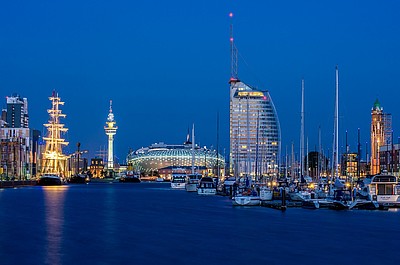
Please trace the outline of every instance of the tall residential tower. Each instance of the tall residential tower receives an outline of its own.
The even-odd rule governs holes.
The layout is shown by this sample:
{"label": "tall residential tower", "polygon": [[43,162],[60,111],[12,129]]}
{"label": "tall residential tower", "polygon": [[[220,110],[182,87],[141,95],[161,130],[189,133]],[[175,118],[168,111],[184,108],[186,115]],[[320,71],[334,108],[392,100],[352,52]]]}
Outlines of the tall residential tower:
{"label": "tall residential tower", "polygon": [[21,98],[18,94],[14,94],[11,96],[6,98],[6,108],[1,110],[0,125],[0,176],[3,172],[8,177],[14,177],[21,180],[31,175],[30,159],[31,151],[31,141],[28,114],[28,102],[27,98]]}

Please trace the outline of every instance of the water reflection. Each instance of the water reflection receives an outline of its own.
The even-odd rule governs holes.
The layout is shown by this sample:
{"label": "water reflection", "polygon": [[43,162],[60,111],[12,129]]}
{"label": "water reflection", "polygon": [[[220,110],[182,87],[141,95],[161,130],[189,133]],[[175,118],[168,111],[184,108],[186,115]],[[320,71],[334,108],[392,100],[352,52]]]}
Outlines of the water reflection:
{"label": "water reflection", "polygon": [[108,244],[112,246],[114,246],[117,244],[116,239],[116,232],[117,234],[116,227],[116,210],[115,208],[117,204],[115,197],[115,189],[113,188],[109,188],[106,190],[106,194],[105,199],[103,203],[104,207],[104,229],[105,235],[108,240]]}
{"label": "water reflection", "polygon": [[61,253],[62,255],[61,243],[63,235],[64,211],[64,202],[65,196],[68,186],[46,186],[42,187],[44,192],[45,214],[46,224],[46,232],[47,236],[46,239],[47,243],[46,250],[45,263],[54,265],[61,264]]}

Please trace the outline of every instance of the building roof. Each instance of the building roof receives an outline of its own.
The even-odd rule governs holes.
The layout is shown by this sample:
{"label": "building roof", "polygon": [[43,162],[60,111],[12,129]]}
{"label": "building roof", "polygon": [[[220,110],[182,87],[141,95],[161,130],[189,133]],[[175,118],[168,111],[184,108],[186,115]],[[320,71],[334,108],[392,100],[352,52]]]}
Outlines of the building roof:
{"label": "building roof", "polygon": [[382,108],[378,99],[376,99],[376,101],[374,103],[373,110],[382,110]]}

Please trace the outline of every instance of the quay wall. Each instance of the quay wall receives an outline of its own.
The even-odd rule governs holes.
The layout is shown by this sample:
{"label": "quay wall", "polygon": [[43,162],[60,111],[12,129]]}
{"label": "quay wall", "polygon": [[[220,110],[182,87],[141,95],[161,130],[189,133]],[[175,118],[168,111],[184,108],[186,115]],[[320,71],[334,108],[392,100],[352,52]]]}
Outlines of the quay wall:
{"label": "quay wall", "polygon": [[0,188],[11,188],[18,187],[29,186],[33,186],[37,184],[37,181],[35,180],[16,180],[12,181],[13,180],[9,181],[0,181]]}

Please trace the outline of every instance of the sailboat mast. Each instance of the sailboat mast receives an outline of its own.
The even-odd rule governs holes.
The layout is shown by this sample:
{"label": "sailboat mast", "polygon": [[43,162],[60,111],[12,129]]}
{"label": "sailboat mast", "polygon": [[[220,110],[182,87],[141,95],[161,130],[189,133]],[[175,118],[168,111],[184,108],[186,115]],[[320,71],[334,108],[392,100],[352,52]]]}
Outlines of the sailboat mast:
{"label": "sailboat mast", "polygon": [[361,152],[360,135],[360,128],[358,128],[358,142],[357,159],[357,177],[360,178],[360,168],[361,156]]}
{"label": "sailboat mast", "polygon": [[217,179],[219,180],[220,175],[218,174],[220,174],[220,170],[219,155],[219,112],[217,112],[217,145],[216,149],[217,165]]}
{"label": "sailboat mast", "polygon": [[249,182],[251,186],[251,173],[250,156],[250,137],[249,112],[249,107],[250,109],[249,102],[249,96],[248,94],[247,99],[246,119],[247,125],[246,123],[247,131],[247,162],[246,174],[249,179]]}
{"label": "sailboat mast", "polygon": [[321,150],[321,128],[319,125],[318,132],[318,142],[319,146],[318,151],[318,166],[317,164],[318,171],[317,175],[318,179],[319,179],[322,173],[322,169],[321,165],[322,167],[321,161],[322,157]]}
{"label": "sailboat mast", "polygon": [[255,177],[257,183],[258,181],[258,160],[259,144],[259,110],[257,113],[256,131],[256,150],[255,167]]}
{"label": "sailboat mast", "polygon": [[195,128],[193,123],[192,132],[192,174],[196,173],[195,172],[194,168],[195,162]]}
{"label": "sailboat mast", "polygon": [[288,176],[288,157],[287,150],[287,146],[286,144],[285,153],[285,178],[289,177]]}
{"label": "sailboat mast", "polygon": [[308,142],[308,138],[307,136],[306,145],[306,154],[307,158],[306,160],[306,164],[305,173],[307,177],[309,174],[308,169],[309,171],[309,158],[308,153],[309,155]]}
{"label": "sailboat mast", "polygon": [[301,126],[300,145],[300,179],[301,181],[301,177],[304,176],[304,79],[302,79],[301,84]]}
{"label": "sailboat mast", "polygon": [[294,144],[292,141],[291,154],[291,176],[294,181],[295,177],[295,171],[294,173],[295,165],[295,161],[294,148]]}
{"label": "sailboat mast", "polygon": [[339,148],[339,143],[338,145],[339,139],[339,94],[339,80],[338,71],[338,67],[336,64],[336,93],[335,112],[335,157],[335,177],[337,177],[339,176],[338,172],[339,156],[338,150]]}
{"label": "sailboat mast", "polygon": [[335,73],[336,75],[335,82],[336,86],[335,93],[335,104],[334,125],[334,133],[333,150],[332,177],[330,187],[330,191],[332,191],[332,183],[338,176],[338,148],[338,126],[339,128],[338,119],[338,107],[339,109],[338,100],[338,67],[336,64],[336,69]]}

